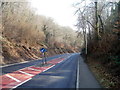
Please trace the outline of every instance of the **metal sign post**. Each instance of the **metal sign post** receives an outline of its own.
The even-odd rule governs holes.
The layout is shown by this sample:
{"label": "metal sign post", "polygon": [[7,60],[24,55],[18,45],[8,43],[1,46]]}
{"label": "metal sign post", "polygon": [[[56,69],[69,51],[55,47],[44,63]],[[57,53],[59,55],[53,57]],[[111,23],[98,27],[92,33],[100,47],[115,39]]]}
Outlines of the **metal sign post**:
{"label": "metal sign post", "polygon": [[42,63],[44,66],[44,53],[42,53],[42,60],[43,58]]}
{"label": "metal sign post", "polygon": [[42,51],[43,55],[44,58],[42,63],[45,64],[47,64],[46,56],[45,52],[47,52],[48,51],[44,48],[41,48],[40,51],[41,53]]}
{"label": "metal sign post", "polygon": [[44,54],[44,64],[47,64],[46,55],[45,51],[43,54]]}

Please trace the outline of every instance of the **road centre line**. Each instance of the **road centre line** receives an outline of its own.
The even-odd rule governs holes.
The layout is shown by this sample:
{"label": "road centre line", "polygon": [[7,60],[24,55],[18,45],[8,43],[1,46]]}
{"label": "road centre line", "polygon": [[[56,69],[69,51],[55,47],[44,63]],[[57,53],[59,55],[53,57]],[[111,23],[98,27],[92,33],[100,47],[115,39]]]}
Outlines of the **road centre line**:
{"label": "road centre line", "polygon": [[17,82],[21,82],[21,81],[13,77],[8,74],[6,74],[6,76],[16,81]]}
{"label": "road centre line", "polygon": [[43,72],[47,71],[49,69],[55,66],[56,65],[52,65],[52,66],[48,68],[45,70],[43,70]]}
{"label": "road centre line", "polygon": [[18,87],[19,86],[32,79],[33,78],[30,78],[26,80],[15,86],[11,89],[9,90],[11,90]]}
{"label": "road centre line", "polygon": [[19,70],[18,72],[20,72],[27,75],[31,76],[35,76],[34,75],[24,72]]}

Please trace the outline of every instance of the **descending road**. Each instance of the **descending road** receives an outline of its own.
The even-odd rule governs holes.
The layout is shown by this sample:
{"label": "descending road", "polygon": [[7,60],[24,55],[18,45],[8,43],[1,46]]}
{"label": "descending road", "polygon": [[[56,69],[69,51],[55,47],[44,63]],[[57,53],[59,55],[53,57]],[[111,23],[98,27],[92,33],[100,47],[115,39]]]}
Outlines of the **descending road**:
{"label": "descending road", "polygon": [[[3,74],[1,75],[3,79],[3,85],[2,83],[3,88],[17,88],[15,89],[24,88],[77,88],[100,88],[100,86],[99,84],[94,77],[88,67],[84,62],[82,58],[81,59],[80,54],[76,54],[70,54],[58,55],[54,57],[51,57],[47,59],[47,64],[41,67],[37,67],[39,66],[36,64],[40,63],[40,60],[30,62],[22,64],[14,65],[7,67],[3,67]],[[10,78],[9,82],[13,83],[11,84],[9,84],[5,82],[6,79],[4,78],[8,77]],[[23,75],[24,77],[21,76]]]}
{"label": "descending road", "polygon": [[[3,73],[0,72],[0,75],[13,72],[14,71],[24,68],[30,66],[40,63],[42,63],[42,61],[40,60],[34,60],[34,61],[23,63],[10,65],[2,68],[3,67],[0,67],[0,71],[3,71],[1,72]],[[57,55],[52,57],[48,57],[47,60],[48,61],[53,59],[56,58],[67,55],[68,54],[65,54],[61,55]]]}
{"label": "descending road", "polygon": [[24,84],[20,86],[19,87],[19,88],[28,87],[33,88],[31,87],[42,88],[75,88],[76,84],[77,67],[77,62],[78,58],[77,55],[73,55],[73,56],[56,65],[56,66],[47,71],[36,76],[31,80]]}

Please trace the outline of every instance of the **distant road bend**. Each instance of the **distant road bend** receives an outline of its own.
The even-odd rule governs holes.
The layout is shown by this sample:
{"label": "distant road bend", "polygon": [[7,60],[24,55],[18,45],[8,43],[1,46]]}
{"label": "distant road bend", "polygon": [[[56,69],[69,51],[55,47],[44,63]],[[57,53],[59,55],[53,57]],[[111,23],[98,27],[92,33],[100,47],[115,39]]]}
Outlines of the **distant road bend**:
{"label": "distant road bend", "polygon": [[24,88],[100,88],[100,86],[99,84],[92,73],[91,72],[86,64],[83,60],[79,53],[73,53],[71,54],[67,54],[59,55],[47,58],[47,64],[43,65],[41,65],[41,60],[37,60],[25,63],[17,64],[0,68],[2,71],[0,78],[2,79],[2,83],[0,83],[0,87],[5,88],[17,88],[15,89]]}

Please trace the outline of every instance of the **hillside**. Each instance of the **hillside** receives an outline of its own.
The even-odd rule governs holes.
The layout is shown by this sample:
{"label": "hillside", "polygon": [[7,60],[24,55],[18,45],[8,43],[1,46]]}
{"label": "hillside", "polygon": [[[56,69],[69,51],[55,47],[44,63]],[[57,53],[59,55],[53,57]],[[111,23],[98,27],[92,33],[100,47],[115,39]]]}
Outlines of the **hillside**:
{"label": "hillside", "polygon": [[1,54],[2,61],[0,64],[2,65],[20,62],[31,60],[39,59],[42,58],[42,53],[39,52],[40,48],[46,48],[48,52],[47,51],[47,56],[51,56],[53,55],[65,53],[69,53],[78,52],[78,48],[82,45],[81,41],[83,41],[77,38],[77,35],[74,30],[67,26],[61,26],[54,22],[54,21],[52,18],[39,15],[36,14],[34,10],[26,0],[24,1],[26,2],[3,2],[1,3],[2,11],[2,22],[0,30],[2,34],[0,40],[2,43],[2,56]]}
{"label": "hillside", "polygon": [[39,49],[45,47],[43,48],[47,48],[48,52],[47,51],[47,56],[51,56],[53,55],[65,53],[71,53],[75,52],[74,48],[73,50],[70,48],[67,49],[63,47],[58,46],[58,49],[56,45],[56,48],[52,48],[49,46],[44,45],[46,44],[37,45],[30,47],[32,46],[28,46],[25,44],[20,43],[22,44],[20,44],[13,42],[8,41],[6,38],[2,38],[1,43],[2,41],[2,55],[1,59],[2,57],[2,62],[0,64],[2,65],[6,64],[10,64],[14,63],[27,61],[32,60],[40,59],[42,58],[42,54],[39,50]]}

